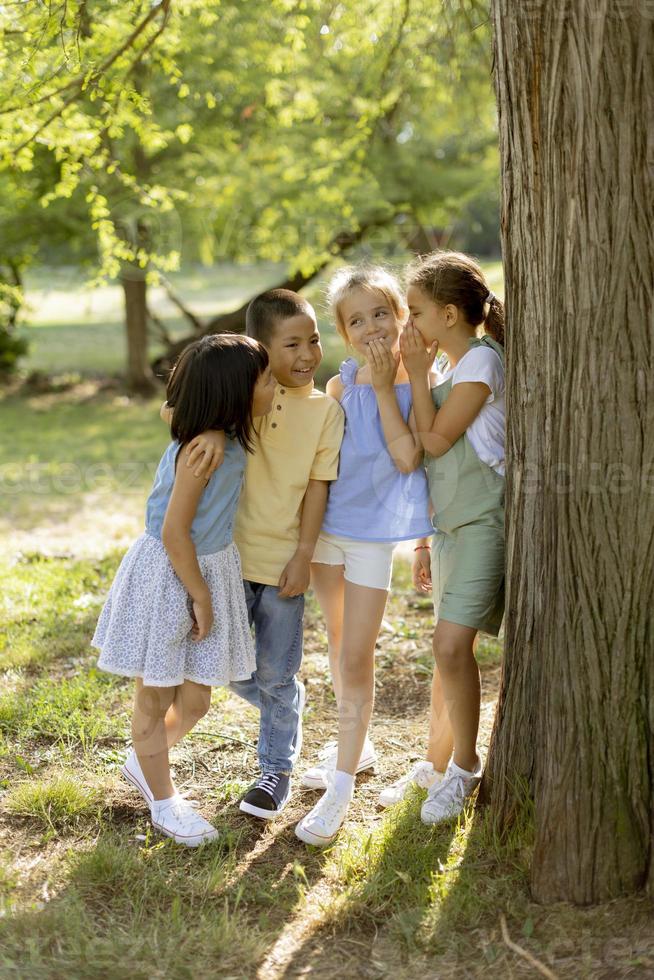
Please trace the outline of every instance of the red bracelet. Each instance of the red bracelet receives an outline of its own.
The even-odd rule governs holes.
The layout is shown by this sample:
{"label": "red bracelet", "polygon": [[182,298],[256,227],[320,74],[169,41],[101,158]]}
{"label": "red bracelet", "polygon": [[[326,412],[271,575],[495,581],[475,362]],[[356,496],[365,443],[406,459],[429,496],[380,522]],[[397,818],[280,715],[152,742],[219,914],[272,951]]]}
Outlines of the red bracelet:
{"label": "red bracelet", "polygon": [[414,548],[414,551],[423,550],[430,550],[430,546],[428,545],[422,545]]}

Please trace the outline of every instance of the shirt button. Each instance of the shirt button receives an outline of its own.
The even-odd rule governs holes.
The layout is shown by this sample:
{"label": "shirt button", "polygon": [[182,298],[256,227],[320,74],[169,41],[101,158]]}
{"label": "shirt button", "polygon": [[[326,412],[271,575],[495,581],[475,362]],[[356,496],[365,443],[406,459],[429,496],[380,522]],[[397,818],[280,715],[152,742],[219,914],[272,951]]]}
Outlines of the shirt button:
{"label": "shirt button", "polygon": [[277,423],[273,422],[271,426],[272,428],[276,428],[277,427]]}
{"label": "shirt button", "polygon": [[286,393],[285,389],[280,389],[280,393],[283,394],[285,394]]}
{"label": "shirt button", "polygon": [[277,405],[277,410],[281,410],[282,406],[281,405]]}

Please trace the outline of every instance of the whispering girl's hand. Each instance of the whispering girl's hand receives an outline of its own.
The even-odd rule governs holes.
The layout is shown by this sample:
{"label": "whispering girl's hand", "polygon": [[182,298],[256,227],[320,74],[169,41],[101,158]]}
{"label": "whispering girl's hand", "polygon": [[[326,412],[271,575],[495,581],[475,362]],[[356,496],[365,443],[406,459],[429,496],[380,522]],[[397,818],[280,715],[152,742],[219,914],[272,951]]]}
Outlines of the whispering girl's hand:
{"label": "whispering girl's hand", "polygon": [[383,340],[373,340],[368,345],[366,359],[370,369],[372,386],[377,391],[392,389],[394,385],[400,359],[399,351],[393,352]]}
{"label": "whispering girl's hand", "polygon": [[424,340],[415,326],[409,321],[405,326],[400,336],[400,350],[403,363],[406,370],[410,377],[417,378],[428,374],[435,360],[438,350],[438,344],[436,340],[429,348],[425,347]]}

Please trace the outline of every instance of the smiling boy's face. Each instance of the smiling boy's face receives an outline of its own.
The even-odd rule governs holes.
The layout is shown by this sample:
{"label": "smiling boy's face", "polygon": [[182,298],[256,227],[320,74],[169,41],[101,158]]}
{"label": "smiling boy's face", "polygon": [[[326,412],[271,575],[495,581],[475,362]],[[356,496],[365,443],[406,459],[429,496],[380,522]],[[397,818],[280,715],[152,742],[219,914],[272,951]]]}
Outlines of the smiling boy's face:
{"label": "smiling boy's face", "polygon": [[300,387],[312,382],[316,371],[322,359],[322,351],[319,334],[315,319],[305,312],[295,316],[280,320],[276,324],[269,342],[265,345],[268,351],[270,368],[278,383],[287,387]]}

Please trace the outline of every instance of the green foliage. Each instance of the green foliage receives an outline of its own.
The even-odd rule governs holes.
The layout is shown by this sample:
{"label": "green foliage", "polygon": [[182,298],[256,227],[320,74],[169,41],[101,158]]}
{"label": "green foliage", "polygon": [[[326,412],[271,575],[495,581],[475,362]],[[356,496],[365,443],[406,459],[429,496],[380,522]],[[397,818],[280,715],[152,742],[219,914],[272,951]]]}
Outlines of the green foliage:
{"label": "green foliage", "polygon": [[73,214],[84,220],[73,237],[79,242],[96,242],[101,272],[114,276],[125,263],[151,275],[177,267],[181,253],[211,261],[221,256],[282,261],[292,270],[310,273],[339,249],[334,240],[341,234],[362,235],[382,254],[420,227],[447,228],[472,200],[496,195],[497,165],[494,109],[489,77],[489,32],[484,5],[471,0],[458,4],[412,0],[338,4],[329,11],[317,0],[296,4],[283,0],[255,0],[246,4],[213,0],[102,2],[93,5],[78,0],[61,5],[7,5],[0,14],[7,42],[0,58],[0,98],[5,116],[0,152],[13,181],[23,189],[25,211],[54,208],[60,225]]}
{"label": "green foliage", "polygon": [[18,360],[27,353],[29,346],[27,339],[23,336],[17,336],[11,332],[7,327],[0,325],[0,379],[11,374],[15,371]]}

